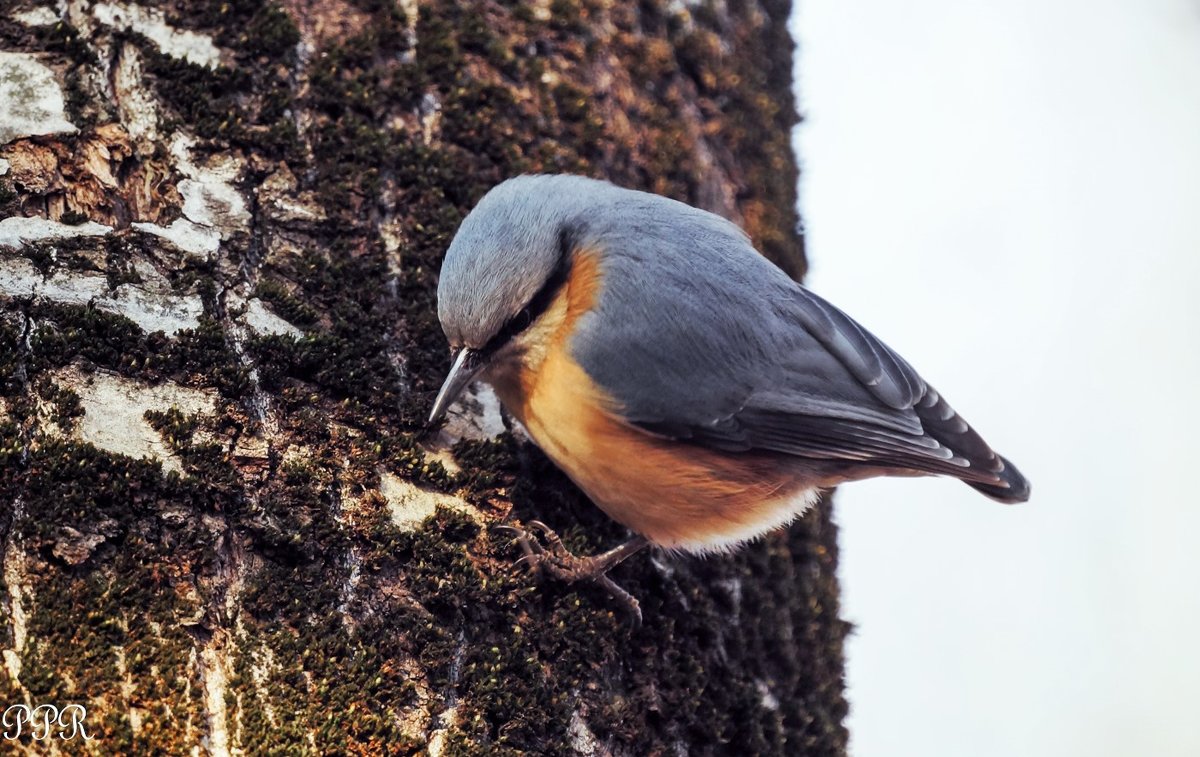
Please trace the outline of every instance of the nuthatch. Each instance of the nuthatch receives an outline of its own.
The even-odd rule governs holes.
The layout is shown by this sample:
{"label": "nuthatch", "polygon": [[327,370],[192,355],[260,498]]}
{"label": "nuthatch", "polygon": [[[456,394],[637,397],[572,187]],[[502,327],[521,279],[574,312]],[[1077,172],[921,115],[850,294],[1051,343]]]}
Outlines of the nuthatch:
{"label": "nuthatch", "polygon": [[715,215],[666,198],[580,177],[539,175],[514,178],[494,187],[465,219],[447,251],[438,286],[438,315],[454,354],[452,368],[433,405],[431,423],[476,379],[485,380],[538,446],[607,514],[639,535],[604,555],[578,559],[541,523],[547,548],[523,534],[527,555],[562,579],[595,579],[636,607],[636,603],[607,578],[606,570],[648,544],[696,553],[727,549],[789,523],[816,501],[822,488],[874,476],[949,475],[1004,503],[1027,501],[1031,486],[1012,464],[997,454],[903,359],[844,313],[791,279],[759,254],[739,227]]}

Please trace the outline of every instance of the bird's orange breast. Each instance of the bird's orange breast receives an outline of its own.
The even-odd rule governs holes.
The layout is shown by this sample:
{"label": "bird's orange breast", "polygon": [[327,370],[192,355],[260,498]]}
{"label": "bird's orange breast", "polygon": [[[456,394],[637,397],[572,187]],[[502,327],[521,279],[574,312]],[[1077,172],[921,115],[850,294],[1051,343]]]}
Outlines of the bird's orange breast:
{"label": "bird's orange breast", "polygon": [[603,281],[596,254],[578,253],[563,292],[546,312],[557,321],[536,358],[522,363],[514,372],[489,377],[503,404],[520,420],[536,443],[609,516],[662,546],[693,550],[717,549],[757,535],[789,521],[816,498],[810,481],[784,457],[754,453],[722,453],[692,444],[655,437],[628,424],[620,418],[620,403],[597,385],[570,354],[569,339],[580,317],[595,306]]}

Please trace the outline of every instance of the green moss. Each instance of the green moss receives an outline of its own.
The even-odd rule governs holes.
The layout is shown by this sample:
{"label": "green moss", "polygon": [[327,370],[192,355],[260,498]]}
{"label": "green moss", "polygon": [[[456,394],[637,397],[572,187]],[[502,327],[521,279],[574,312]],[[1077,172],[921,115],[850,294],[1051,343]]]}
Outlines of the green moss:
{"label": "green moss", "polygon": [[518,464],[513,451],[516,443],[510,435],[506,434],[499,438],[492,440],[462,440],[453,447],[453,456],[463,470],[455,479],[455,484],[466,490],[473,499],[485,496],[504,486],[513,483]]}
{"label": "green moss", "polygon": [[152,337],[147,338],[136,323],[125,317],[86,306],[66,305],[40,301],[31,308],[30,314],[36,324],[31,335],[34,368],[49,369],[64,366],[81,357],[97,366],[119,371],[138,369],[158,364],[158,349],[164,348],[166,340]]}
{"label": "green moss", "polygon": [[58,270],[95,271],[99,269],[92,259],[99,256],[104,245],[104,241],[95,237],[81,236],[71,238],[39,241],[29,243],[23,246],[21,251],[23,256],[38,269],[43,276],[49,276]]}
{"label": "green moss", "polygon": [[68,432],[73,428],[78,418],[84,416],[84,410],[79,396],[73,390],[60,386],[52,381],[44,378],[36,382],[35,390],[39,397],[51,407],[50,418],[62,431]]}
{"label": "green moss", "polygon": [[246,30],[244,37],[238,37],[243,49],[252,47],[256,54],[266,56],[272,59],[281,59],[291,52],[300,41],[300,34],[289,15],[275,4],[269,3],[253,16]]}
{"label": "green moss", "polygon": [[161,332],[146,334],[136,323],[125,317],[87,306],[65,305],[48,302],[37,302],[30,311],[36,324],[31,336],[34,368],[38,370],[59,368],[82,359],[89,364],[118,372],[129,377],[154,383],[166,378],[191,386],[215,388],[228,398],[242,397],[250,388],[248,371],[231,347],[223,323],[203,316],[198,327],[180,331],[170,339]]}
{"label": "green moss", "polygon": [[184,415],[178,408],[172,407],[165,411],[147,410],[144,416],[150,425],[157,430],[174,450],[179,451],[186,449],[190,446],[192,438],[199,424],[195,416]]}
{"label": "green moss", "polygon": [[179,381],[196,386],[210,386],[217,389],[225,396],[235,398],[244,396],[250,389],[249,369],[243,365],[231,346],[224,324],[217,320],[202,315],[198,328],[181,330],[167,348],[161,369],[172,374]]}
{"label": "green moss", "polygon": [[127,31],[127,36],[138,45],[145,61],[145,68],[158,96],[174,113],[178,121],[189,125],[199,136],[210,139],[242,140],[250,121],[249,113],[240,105],[240,96],[250,89],[254,79],[243,70],[219,66],[215,70],[161,53],[142,36]]}
{"label": "green moss", "polygon": [[303,327],[313,325],[319,318],[318,311],[299,298],[296,297],[280,282],[267,278],[259,281],[255,290],[255,295],[271,305],[273,310],[286,320],[295,325]]}
{"label": "green moss", "polygon": [[135,260],[145,252],[137,235],[108,234],[104,237],[105,251],[105,264],[104,268],[109,289],[114,290],[118,287],[125,284],[142,284],[142,278],[134,266]]}
{"label": "green moss", "polygon": [[261,0],[199,0],[188,4],[186,13],[169,14],[171,24],[179,27],[212,31],[217,45],[234,50],[239,58],[290,62],[294,47],[300,40],[299,32],[291,18],[278,3]]}
{"label": "green moss", "polygon": [[98,63],[98,58],[86,41],[82,38],[77,30],[67,22],[60,21],[53,24],[35,27],[33,31],[41,49],[61,55],[76,64],[94,65]]}
{"label": "green moss", "polygon": [[422,32],[418,36],[416,50],[417,65],[421,68],[421,81],[440,87],[452,87],[459,83],[464,73],[462,53],[455,31],[456,22],[460,19],[460,9],[456,7],[421,5],[418,25]]}

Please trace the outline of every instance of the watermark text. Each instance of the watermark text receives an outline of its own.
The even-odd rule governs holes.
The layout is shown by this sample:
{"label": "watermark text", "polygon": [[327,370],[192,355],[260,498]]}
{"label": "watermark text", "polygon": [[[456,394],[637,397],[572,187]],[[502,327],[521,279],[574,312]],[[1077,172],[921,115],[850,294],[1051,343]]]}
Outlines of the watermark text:
{"label": "watermark text", "polygon": [[68,741],[77,738],[88,741],[93,737],[87,733],[84,722],[87,714],[85,706],[78,704],[68,704],[60,708],[52,704],[42,704],[31,707],[24,704],[17,704],[7,707],[0,718],[0,725],[4,729],[0,737],[11,742],[27,735],[35,741],[40,741],[56,738]]}

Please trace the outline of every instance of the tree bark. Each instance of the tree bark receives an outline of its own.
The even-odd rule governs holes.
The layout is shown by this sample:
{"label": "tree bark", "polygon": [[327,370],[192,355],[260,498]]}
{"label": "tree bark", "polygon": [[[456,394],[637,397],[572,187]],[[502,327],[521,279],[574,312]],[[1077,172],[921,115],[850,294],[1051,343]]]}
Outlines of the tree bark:
{"label": "tree bark", "polygon": [[[494,397],[479,389],[435,437],[421,427],[449,357],[434,311],[440,257],[466,211],[496,182],[522,172],[577,172],[672,196],[737,220],[766,255],[797,277],[805,265],[796,225],[788,5],[781,0],[487,0],[462,4],[443,0],[179,0],[157,4],[10,1],[0,5],[0,527],[3,549],[0,705],[84,704],[90,741],[61,741],[64,753],[779,754],[842,755],[846,742],[834,531],[827,502],[791,527],[728,557],[636,556],[614,574],[641,601],[646,621],[636,629],[601,590],[542,581],[511,565],[518,554],[492,524],[542,518],[582,554],[609,548],[627,536],[501,420]],[[45,747],[26,733],[19,742],[33,754]]]}

